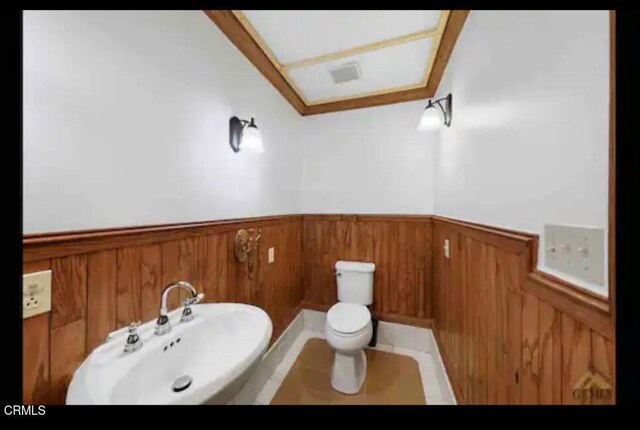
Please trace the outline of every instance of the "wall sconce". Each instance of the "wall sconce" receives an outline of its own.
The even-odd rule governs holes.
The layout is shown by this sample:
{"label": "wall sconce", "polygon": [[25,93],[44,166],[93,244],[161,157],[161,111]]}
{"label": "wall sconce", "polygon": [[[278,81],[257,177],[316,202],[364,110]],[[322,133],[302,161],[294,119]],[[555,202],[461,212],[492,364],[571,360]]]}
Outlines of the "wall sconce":
{"label": "wall sconce", "polygon": [[241,229],[237,231],[235,239],[235,253],[236,257],[239,262],[244,262],[248,260],[248,275],[249,279],[253,279],[254,261],[252,254],[258,254],[259,246],[261,235],[261,229],[258,229],[257,234],[254,229]]}
{"label": "wall sconce", "polygon": [[230,119],[229,125],[230,127],[230,132],[229,143],[234,152],[238,152],[241,150],[249,152],[262,153],[264,150],[261,133],[257,127],[253,117],[250,121],[242,120],[235,116]]}
{"label": "wall sconce", "polygon": [[434,101],[430,99],[420,119],[418,130],[422,131],[438,129],[444,120],[445,126],[450,127],[452,118],[452,95],[451,92],[448,96]]}

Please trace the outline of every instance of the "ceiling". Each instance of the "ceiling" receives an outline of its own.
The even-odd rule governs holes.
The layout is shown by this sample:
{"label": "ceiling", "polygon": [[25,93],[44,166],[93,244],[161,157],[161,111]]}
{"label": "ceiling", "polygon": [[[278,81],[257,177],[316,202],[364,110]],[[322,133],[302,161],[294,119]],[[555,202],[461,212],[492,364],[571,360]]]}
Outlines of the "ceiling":
{"label": "ceiling", "polygon": [[428,10],[412,11],[375,11],[243,10],[208,10],[204,12],[302,115],[329,112],[433,97],[452,50],[469,11]]}

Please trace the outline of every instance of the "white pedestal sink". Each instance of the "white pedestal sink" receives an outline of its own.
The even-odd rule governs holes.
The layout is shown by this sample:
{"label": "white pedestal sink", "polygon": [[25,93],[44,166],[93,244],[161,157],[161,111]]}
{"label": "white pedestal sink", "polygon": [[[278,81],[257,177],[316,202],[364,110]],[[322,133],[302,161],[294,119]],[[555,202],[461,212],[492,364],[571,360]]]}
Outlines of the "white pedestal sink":
{"label": "white pedestal sink", "polygon": [[124,354],[123,349],[128,332],[124,330],[115,334],[110,341],[97,347],[74,373],[66,398],[66,404],[224,404],[236,394],[248,379],[267,349],[272,332],[272,323],[268,315],[259,307],[233,303],[194,304],[192,308],[195,318],[189,322],[179,323],[181,308],[169,314],[172,331],[159,337],[153,333],[155,322],[151,321],[140,326],[138,332],[143,342],[142,348],[134,352]]}

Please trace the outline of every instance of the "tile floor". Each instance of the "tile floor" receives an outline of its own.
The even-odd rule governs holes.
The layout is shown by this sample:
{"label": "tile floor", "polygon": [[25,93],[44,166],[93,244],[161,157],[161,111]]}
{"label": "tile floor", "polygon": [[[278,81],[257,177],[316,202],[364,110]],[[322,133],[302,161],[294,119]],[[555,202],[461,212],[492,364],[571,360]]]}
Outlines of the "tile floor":
{"label": "tile floor", "polygon": [[[415,393],[417,385],[417,373],[412,371],[414,377],[412,382],[401,381],[395,384],[391,383],[375,392],[377,382],[371,382],[372,386],[362,398],[355,397],[330,394],[323,395],[324,389],[329,381],[327,372],[327,378],[321,379],[319,375],[322,371],[306,372],[307,376],[311,375],[308,384],[318,384],[309,389],[303,390],[299,388],[292,390],[286,389],[292,382],[284,383],[291,371],[295,373],[296,361],[303,351],[304,347],[310,339],[324,339],[324,334],[320,331],[307,329],[308,325],[299,334],[281,361],[257,395],[254,404],[263,405],[288,403],[307,404],[348,404],[364,404],[366,397],[373,404],[401,403],[405,404],[418,403],[414,396],[406,398],[409,392]],[[379,343],[371,352],[380,351],[413,358],[417,363],[420,384],[423,396],[420,404],[437,405],[456,404],[450,394],[448,386],[442,386],[442,382],[446,377],[438,365],[439,357],[434,357],[431,352],[420,351],[413,349]],[[323,360],[329,363],[329,369],[332,361],[331,350],[323,349],[323,354],[328,355]],[[411,383],[411,390],[399,390],[399,384]],[[395,393],[393,399],[387,401],[391,393]],[[384,355],[376,356],[372,362],[380,357],[384,360]],[[279,389],[284,385],[285,390],[281,394]],[[300,375],[294,377],[300,381]],[[381,379],[392,377],[387,375]],[[291,395],[291,391],[299,393]],[[298,385],[303,386],[302,381]]]}
{"label": "tile floor", "polygon": [[354,395],[345,395],[336,391],[331,387],[330,378],[334,352],[324,339],[314,338],[308,340],[269,404],[274,405],[399,405],[425,405],[425,397],[418,363],[413,357],[367,348],[367,377],[361,391]]}

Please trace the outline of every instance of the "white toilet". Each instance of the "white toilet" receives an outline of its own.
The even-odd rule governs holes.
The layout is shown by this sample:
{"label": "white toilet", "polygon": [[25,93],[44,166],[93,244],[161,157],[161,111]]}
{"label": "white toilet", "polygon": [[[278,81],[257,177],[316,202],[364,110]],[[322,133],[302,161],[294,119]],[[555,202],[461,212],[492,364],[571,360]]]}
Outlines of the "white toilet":
{"label": "white toilet", "polygon": [[337,284],[338,298],[339,302],[331,307],[328,312],[325,327],[326,340],[335,351],[335,356],[331,374],[331,384],[334,389],[345,394],[357,394],[362,386],[366,377],[367,365],[366,355],[364,349],[370,341],[373,333],[371,315],[367,306],[373,302],[373,282],[375,267],[374,263],[339,261],[335,264]]}

